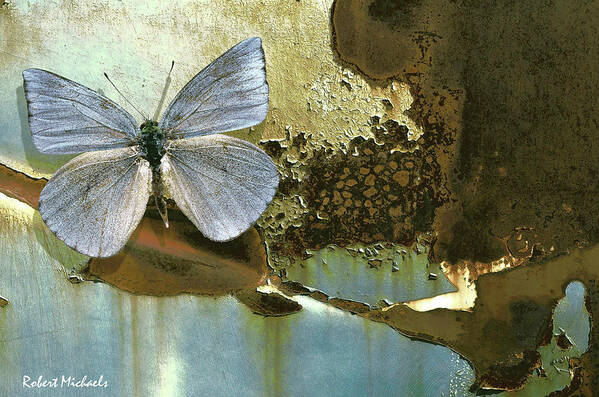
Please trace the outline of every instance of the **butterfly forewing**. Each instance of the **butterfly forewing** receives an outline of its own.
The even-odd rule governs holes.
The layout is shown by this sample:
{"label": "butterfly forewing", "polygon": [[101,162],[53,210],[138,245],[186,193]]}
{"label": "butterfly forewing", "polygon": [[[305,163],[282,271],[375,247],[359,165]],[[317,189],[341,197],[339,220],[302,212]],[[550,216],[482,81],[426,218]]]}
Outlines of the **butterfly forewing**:
{"label": "butterfly forewing", "polygon": [[129,145],[139,133],[136,120],[118,105],[88,88],[50,72],[38,69],[28,69],[23,72],[25,94],[29,113],[29,124],[35,146],[41,153],[66,154],[80,153],[88,151],[125,147]]}
{"label": "butterfly forewing", "polygon": [[216,241],[226,241],[237,237],[251,226],[264,211],[276,192],[279,180],[278,171],[269,156],[251,143],[232,137],[218,134],[207,136],[171,141],[161,163],[161,175],[168,192],[182,211],[206,237]]}
{"label": "butterfly forewing", "polygon": [[200,72],[179,92],[166,110],[159,124],[173,139],[186,138],[247,128],[262,122],[266,116],[268,108],[268,86],[266,79],[264,54],[260,38],[255,37],[244,40],[223,54]]}
{"label": "butterfly forewing", "polygon": [[84,254],[95,257],[105,257],[114,255],[124,246],[143,216],[150,193],[152,176],[148,162],[141,157],[136,147],[123,148],[85,153],[76,157],[60,168],[45,186],[40,196],[39,211],[45,223],[61,240],[74,249]]}

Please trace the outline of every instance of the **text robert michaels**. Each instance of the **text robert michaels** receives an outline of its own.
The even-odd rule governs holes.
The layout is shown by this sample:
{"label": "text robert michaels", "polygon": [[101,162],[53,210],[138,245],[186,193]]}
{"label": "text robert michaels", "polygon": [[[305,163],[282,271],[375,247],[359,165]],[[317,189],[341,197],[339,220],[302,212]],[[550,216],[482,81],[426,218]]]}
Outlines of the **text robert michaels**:
{"label": "text robert michaels", "polygon": [[36,379],[32,379],[30,376],[24,375],[22,384],[23,388],[37,389],[44,388],[108,388],[108,381],[103,378],[103,374],[96,379],[88,379],[87,375],[83,376],[83,378],[78,378],[71,376],[67,377],[63,375],[59,378],[58,377],[54,378],[46,379],[41,375]]}

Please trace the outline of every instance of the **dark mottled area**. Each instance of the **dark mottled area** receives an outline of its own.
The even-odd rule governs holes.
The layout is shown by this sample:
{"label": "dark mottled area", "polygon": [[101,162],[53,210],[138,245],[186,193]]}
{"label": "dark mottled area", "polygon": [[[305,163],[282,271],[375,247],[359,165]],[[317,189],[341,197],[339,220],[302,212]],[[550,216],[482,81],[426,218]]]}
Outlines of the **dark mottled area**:
{"label": "dark mottled area", "polygon": [[[599,211],[597,167],[599,152],[596,111],[599,97],[599,76],[596,71],[599,48],[596,38],[597,2],[561,2],[543,3],[537,8],[518,3],[512,7],[486,4],[489,8],[476,7],[468,19],[471,42],[470,56],[462,75],[465,88],[468,93],[463,112],[463,130],[459,152],[456,177],[465,184],[455,192],[463,196],[473,189],[476,193],[469,206],[464,206],[463,219],[470,221],[476,214],[476,209],[486,207],[489,214],[467,232],[461,226],[462,237],[452,236],[448,241],[448,253],[451,258],[469,255],[464,239],[473,239],[482,232],[481,228],[490,224],[495,234],[506,235],[516,225],[532,226],[539,232],[538,241],[547,247],[554,245],[561,250],[571,249],[578,242],[585,244],[596,242],[599,236]],[[482,260],[494,255],[495,251],[477,247]]]}
{"label": "dark mottled area", "polygon": [[551,308],[538,304],[531,300],[520,300],[518,301],[512,301],[509,306],[511,317],[511,325],[515,337],[516,345],[523,346],[528,346],[533,344],[542,339],[543,335],[549,327],[544,326],[550,322],[552,314]]}
{"label": "dark mottled area", "polygon": [[564,350],[568,350],[572,347],[572,343],[568,337],[565,333],[561,333],[563,334],[558,335],[556,342],[557,346],[561,349]]}
{"label": "dark mottled area", "polygon": [[249,307],[254,313],[265,316],[283,316],[299,312],[302,308],[301,304],[278,293],[267,293],[247,290],[238,292],[235,295],[237,299]]}
{"label": "dark mottled area", "polygon": [[[335,2],[331,11],[332,33],[331,44],[337,53],[339,62],[360,72],[374,85],[387,85],[392,78],[409,83],[414,100],[409,115],[423,127],[424,137],[437,136],[435,159],[440,165],[440,178],[432,181],[447,188],[447,199],[435,202],[433,230],[438,233],[434,252],[437,260],[457,261],[461,259],[488,262],[510,253],[519,258],[534,256],[536,261],[599,242],[599,126],[597,115],[599,100],[599,24],[599,2],[559,0],[541,2],[451,1],[418,1],[349,0]],[[581,358],[582,366],[567,393],[573,395],[592,395],[598,388],[597,336],[592,334],[591,349]],[[522,306],[509,308],[516,318],[536,315]],[[509,372],[487,380],[487,384],[504,381]],[[596,298],[596,288],[587,284],[592,300]],[[526,338],[533,336],[522,325],[521,334]],[[597,318],[596,301],[591,315]],[[423,143],[424,150],[434,150]],[[534,286],[535,278],[527,281]]]}
{"label": "dark mottled area", "polygon": [[[333,243],[342,246],[357,242],[370,243],[377,241],[405,242],[413,239],[416,230],[430,230],[434,220],[434,209],[443,203],[447,195],[444,187],[435,181],[441,180],[440,167],[431,151],[417,148],[418,143],[408,140],[408,128],[392,120],[380,124],[373,118],[373,131],[375,139],[354,138],[343,151],[324,148],[313,150],[311,158],[305,160],[306,176],[302,183],[285,177],[279,186],[279,194],[291,196],[300,194],[305,201],[308,211],[302,218],[302,227],[287,229],[284,234],[272,236],[269,246],[280,255],[303,256],[306,249],[318,249]],[[276,142],[267,142],[263,149],[281,163],[285,150]],[[305,154],[307,141],[304,133],[291,138],[291,146],[297,148],[300,153]],[[423,139],[423,144],[432,148],[434,139]],[[403,151],[392,151],[400,146]]]}
{"label": "dark mottled area", "polygon": [[327,303],[339,309],[348,311],[354,314],[361,313],[365,313],[370,311],[370,306],[367,304],[361,302],[357,302],[338,298],[328,298]]}
{"label": "dark mottled area", "polygon": [[[502,385],[502,388],[509,389],[514,389],[519,387],[533,373],[533,369],[540,366],[541,362],[541,355],[536,351],[525,351],[520,359],[503,362],[498,362],[489,368],[489,372],[481,377],[481,384],[487,384]],[[471,388],[472,393],[479,390],[479,384],[475,383]]]}
{"label": "dark mottled area", "polygon": [[424,127],[425,135],[443,136],[436,153],[451,192],[451,199],[436,209],[435,227],[439,234],[435,253],[449,260],[464,259],[490,261],[506,254],[503,240],[518,227],[535,228],[534,241],[548,250],[552,245],[557,253],[599,241],[599,183],[597,167],[599,152],[596,111],[599,99],[599,76],[596,66],[599,60],[598,26],[599,6],[595,1],[574,2],[562,0],[538,3],[479,1],[429,2],[404,2],[364,1],[336,2],[332,12],[333,34],[332,43],[342,63],[352,66],[371,79],[372,84],[386,84],[390,77],[409,82],[415,102],[409,114]]}
{"label": "dark mottled area", "polygon": [[393,26],[410,26],[414,17],[415,17],[413,10],[414,7],[421,3],[422,0],[405,0],[401,1],[395,0],[375,0],[370,3],[368,7],[369,14],[375,19],[386,22]]}

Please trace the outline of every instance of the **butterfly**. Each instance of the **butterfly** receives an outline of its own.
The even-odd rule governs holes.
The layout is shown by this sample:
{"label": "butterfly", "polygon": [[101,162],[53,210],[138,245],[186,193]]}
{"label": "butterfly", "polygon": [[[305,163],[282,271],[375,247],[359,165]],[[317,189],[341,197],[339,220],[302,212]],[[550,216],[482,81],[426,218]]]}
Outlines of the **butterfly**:
{"label": "butterfly", "polygon": [[238,236],[254,224],[273,198],[279,184],[279,175],[276,166],[267,154],[249,142],[219,133],[251,127],[263,121],[268,111],[268,88],[261,38],[253,37],[238,43],[194,76],[174,98],[159,121],[145,120],[140,126],[132,116],[117,104],[88,88],[50,72],[39,69],[27,69],[23,71],[25,97],[27,101],[30,128],[34,145],[41,153],[62,154],[79,154],[56,171],[40,194],[39,211],[44,222],[57,237],[78,252],[94,257],[111,257],[123,248],[144,214],[151,193],[167,227],[168,221],[163,193],[172,198],[180,209],[207,238],[216,241],[228,241]]}

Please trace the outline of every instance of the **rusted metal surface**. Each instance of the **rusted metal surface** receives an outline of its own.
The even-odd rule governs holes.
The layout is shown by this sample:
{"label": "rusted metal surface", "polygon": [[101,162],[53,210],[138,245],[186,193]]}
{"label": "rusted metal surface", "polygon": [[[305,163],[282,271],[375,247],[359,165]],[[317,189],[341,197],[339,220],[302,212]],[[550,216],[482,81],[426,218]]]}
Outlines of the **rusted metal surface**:
{"label": "rusted metal surface", "polygon": [[[364,319],[301,295],[292,301],[301,311],[285,317],[266,317],[256,314],[231,296],[203,297],[184,295],[165,297],[133,295],[104,283],[83,282],[75,284],[68,281],[62,264],[68,263],[65,253],[70,255],[72,266],[85,264],[87,258],[64,248],[64,244],[52,236],[34,210],[16,200],[0,195],[0,251],[8,254],[3,261],[2,292],[11,297],[11,304],[0,310],[0,360],[3,370],[0,376],[3,395],[23,395],[22,376],[51,378],[65,376],[97,378],[101,375],[108,383],[108,390],[86,389],[39,390],[40,395],[127,395],[136,396],[159,395],[179,396],[192,395],[293,395],[316,394],[329,389],[332,395],[430,394],[438,395],[452,391],[461,396],[473,378],[468,362],[444,347],[413,341],[396,333],[391,327]],[[420,364],[417,371],[413,370],[414,359]]]}
{"label": "rusted metal surface", "polygon": [[[268,119],[256,128],[231,133],[260,145],[276,162],[282,178],[278,194],[252,233],[229,246],[214,247],[182,225],[168,232],[155,228],[155,217],[148,216],[123,254],[111,260],[91,262],[56,241],[31,207],[1,195],[0,245],[3,257],[0,291],[11,302],[0,309],[0,374],[11,395],[21,395],[19,379],[25,374],[106,376],[114,395],[235,395],[280,395],[315,394],[336,383],[341,395],[465,395],[476,374],[476,386],[512,389],[525,385],[523,396],[544,362],[543,348],[577,345],[571,332],[550,336],[553,308],[572,279],[584,282],[590,316],[598,317],[595,247],[579,252],[574,249],[597,243],[596,146],[593,105],[597,87],[594,23],[599,12],[595,3],[558,2],[541,8],[530,4],[358,1],[309,1],[149,2],[117,1],[82,3],[6,1],[0,8],[0,164],[0,191],[35,208],[42,181],[69,158],[37,154],[29,134],[20,71],[31,66],[50,69],[114,98],[115,93],[101,75],[108,71],[128,98],[148,113],[156,108],[170,61],[176,60],[171,87],[183,86],[202,66],[239,40],[256,35],[263,38],[271,96]],[[597,332],[590,333],[590,350],[567,362],[571,380],[562,393],[590,393],[597,388]],[[431,236],[426,265],[411,278],[405,262],[359,252],[360,248],[416,245],[421,234]],[[332,273],[309,256],[334,244],[333,250],[345,250],[356,261],[342,258]],[[409,340],[396,332],[454,348],[474,365],[474,369],[445,347]],[[183,292],[218,296],[164,296]],[[344,286],[335,275],[345,275],[354,281]],[[293,268],[302,261],[309,268]]]}
{"label": "rusted metal surface", "polygon": [[238,238],[226,243],[216,243],[206,239],[188,219],[178,211],[169,211],[170,225],[166,230],[158,211],[148,209],[142,221],[121,253],[109,258],[92,258],[84,272],[88,278],[101,280],[131,293],[158,296],[188,293],[211,295],[221,295],[244,289],[253,289],[266,282],[266,259],[264,246],[256,230],[252,228]]}
{"label": "rusted metal surface", "polygon": [[[368,318],[387,323],[403,333],[449,346],[462,354],[475,366],[477,380],[475,387],[494,389],[517,389],[522,387],[535,368],[540,366],[541,354],[536,350],[547,343],[547,334],[551,338],[551,321],[553,308],[571,280],[580,280],[589,290],[589,295],[595,293],[594,281],[599,277],[599,246],[594,247],[542,263],[532,263],[502,272],[484,274],[474,282],[477,293],[476,302],[470,313],[441,309],[424,312],[417,312],[404,305],[395,305],[368,313]],[[593,315],[598,308],[594,305],[589,311]]]}
{"label": "rusted metal surface", "polygon": [[429,277],[431,271],[439,272],[439,266],[429,262],[430,247],[425,237],[408,246],[393,244],[356,245],[343,248],[333,246],[329,246],[317,251],[310,252],[310,258],[295,263],[284,271],[286,279],[299,282],[306,286],[322,291],[330,296],[363,302],[373,305],[378,304],[380,299],[385,299],[391,302],[403,302],[436,296],[457,291],[453,284],[443,276],[434,280]]}

